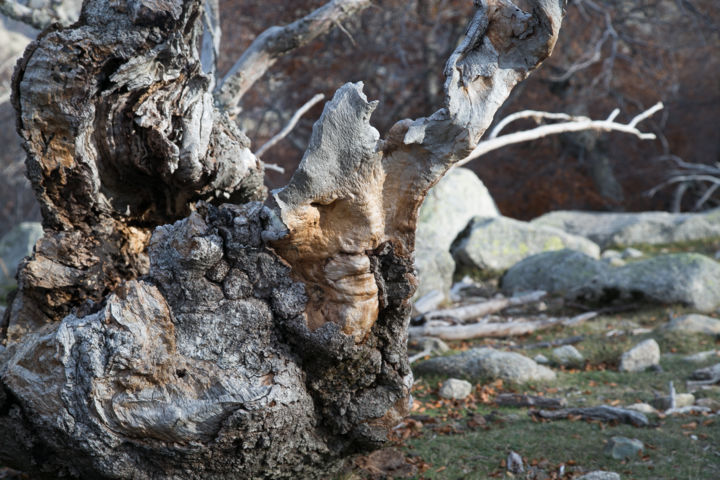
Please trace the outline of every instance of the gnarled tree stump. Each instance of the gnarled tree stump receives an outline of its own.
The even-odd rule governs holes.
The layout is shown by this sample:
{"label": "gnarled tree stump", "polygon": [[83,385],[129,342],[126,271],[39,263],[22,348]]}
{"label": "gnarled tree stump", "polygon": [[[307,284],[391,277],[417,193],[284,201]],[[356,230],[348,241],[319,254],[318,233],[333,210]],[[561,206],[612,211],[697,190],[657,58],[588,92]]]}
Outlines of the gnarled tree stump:
{"label": "gnarled tree stump", "polygon": [[[446,105],[429,117],[398,122],[383,140],[369,122],[376,103],[367,101],[360,83],[341,86],[316,123],[307,152],[289,184],[263,206],[262,165],[249,149],[249,142],[219,105],[226,106],[227,94],[203,64],[203,4],[198,0],[87,0],[80,21],[68,28],[50,27],[28,48],[15,73],[13,96],[30,177],[43,211],[45,234],[18,273],[19,288],[3,320],[0,353],[0,460],[39,477],[62,475],[84,478],[323,478],[348,454],[378,447],[409,409],[412,379],[405,348],[410,311],[408,301],[414,291],[413,254],[417,211],[431,185],[474,147],[514,85],[551,53],[560,25],[563,0],[533,0],[517,6],[505,0],[481,1],[462,42],[446,64]],[[342,1],[334,0],[323,12],[343,11]],[[273,43],[281,40],[283,30],[273,30]],[[355,0],[349,8],[362,8],[367,2]]]}

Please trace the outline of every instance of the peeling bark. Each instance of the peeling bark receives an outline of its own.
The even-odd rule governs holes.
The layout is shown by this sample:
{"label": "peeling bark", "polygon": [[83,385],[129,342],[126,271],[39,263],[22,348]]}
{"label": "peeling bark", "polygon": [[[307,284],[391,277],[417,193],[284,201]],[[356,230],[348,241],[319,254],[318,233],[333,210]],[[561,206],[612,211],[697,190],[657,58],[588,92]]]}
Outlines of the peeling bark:
{"label": "peeling bark", "polygon": [[87,300],[97,301],[124,281],[147,272],[146,247],[153,227],[187,216],[191,200],[218,198],[242,201],[265,198],[261,166],[249,149],[249,140],[213,104],[210,78],[203,73],[198,49],[202,34],[200,2],[177,2],[131,1],[126,4],[94,0],[85,3],[80,22],[70,28],[49,28],[28,47],[14,75],[12,100],[17,112],[17,127],[27,153],[27,172],[41,207],[46,234],[19,275],[20,295],[10,310],[5,329],[10,340],[47,323],[57,321]]}
{"label": "peeling bark", "polygon": [[77,25],[45,31],[27,50],[14,79],[13,100],[28,156],[28,171],[43,211],[45,234],[19,272],[19,290],[5,318],[0,359],[0,460],[40,478],[61,475],[84,478],[324,478],[347,455],[381,446],[390,431],[408,412],[412,379],[405,349],[414,282],[414,236],[418,210],[427,192],[453,164],[471,152],[511,88],[551,52],[560,25],[562,0],[529,2],[525,13],[504,0],[482,1],[465,38],[446,65],[446,105],[430,117],[398,122],[383,140],[369,122],[376,103],[366,100],[361,82],[340,87],[314,127],[309,148],[289,184],[273,196],[274,204],[212,205],[225,198],[234,204],[263,199],[261,167],[244,136],[212,102],[212,79],[203,71],[201,57],[203,12],[200,0],[130,0],[124,2],[89,0]]}

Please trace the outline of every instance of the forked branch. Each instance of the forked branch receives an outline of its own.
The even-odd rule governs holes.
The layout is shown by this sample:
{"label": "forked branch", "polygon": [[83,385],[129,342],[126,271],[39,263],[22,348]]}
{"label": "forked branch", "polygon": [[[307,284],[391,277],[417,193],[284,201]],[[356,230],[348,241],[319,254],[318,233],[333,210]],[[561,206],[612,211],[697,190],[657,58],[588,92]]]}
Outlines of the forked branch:
{"label": "forked branch", "polygon": [[[656,139],[656,134],[640,131],[637,126],[640,122],[650,117],[665,107],[659,102],[652,107],[639,114],[626,124],[615,121],[619,113],[619,109],[615,109],[605,120],[595,120],[582,116],[573,116],[563,113],[554,113],[528,110],[515,113],[502,120],[491,132],[487,140],[483,141],[466,157],[457,163],[456,166],[462,166],[494,150],[515,144],[530,141],[557,134],[590,130],[606,132],[615,131],[634,135],[643,140],[652,140]],[[537,121],[546,120],[564,120],[558,123],[543,125],[530,129],[499,136],[498,135],[507,125],[517,120],[531,118]]]}

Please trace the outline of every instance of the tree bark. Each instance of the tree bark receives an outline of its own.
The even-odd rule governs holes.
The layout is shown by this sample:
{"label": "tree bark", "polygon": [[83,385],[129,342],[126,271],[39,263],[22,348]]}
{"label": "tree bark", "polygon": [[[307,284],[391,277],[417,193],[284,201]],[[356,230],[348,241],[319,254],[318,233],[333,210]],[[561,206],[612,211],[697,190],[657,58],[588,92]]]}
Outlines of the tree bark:
{"label": "tree bark", "polygon": [[471,152],[513,86],[550,54],[560,25],[562,0],[528,1],[524,11],[505,1],[480,2],[466,36],[446,65],[446,105],[428,118],[399,121],[383,140],[369,122],[376,103],[367,101],[360,83],[341,86],[316,123],[307,152],[289,184],[263,206],[262,166],[249,149],[249,141],[214,103],[212,81],[201,62],[203,7],[199,0],[87,0],[80,21],[69,28],[50,27],[28,48],[16,71],[12,98],[27,153],[28,172],[43,212],[45,234],[18,273],[19,289],[4,317],[0,361],[0,460],[37,478],[64,476],[86,478],[324,478],[349,454],[378,447],[408,411],[412,378],[405,347],[415,281],[413,266],[414,234],[418,209],[426,193],[453,164]]}

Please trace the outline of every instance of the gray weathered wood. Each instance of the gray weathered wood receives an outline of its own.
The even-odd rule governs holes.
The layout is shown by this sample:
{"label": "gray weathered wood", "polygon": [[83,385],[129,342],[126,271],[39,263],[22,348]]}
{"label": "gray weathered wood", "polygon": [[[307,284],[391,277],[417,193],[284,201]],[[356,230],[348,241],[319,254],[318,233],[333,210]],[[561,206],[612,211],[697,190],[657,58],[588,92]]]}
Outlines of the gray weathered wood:
{"label": "gray weathered wood", "polygon": [[412,378],[405,347],[414,286],[413,251],[418,209],[428,189],[458,160],[472,150],[510,89],[551,52],[560,26],[562,1],[535,0],[526,13],[506,2],[485,0],[472,18],[470,32],[447,64],[446,105],[426,119],[399,121],[383,140],[369,122],[376,103],[366,100],[361,83],[343,85],[326,105],[301,164],[288,185],[274,195],[275,206],[263,206],[262,170],[244,135],[215,104],[202,62],[203,4],[200,0],[87,0],[79,23],[46,31],[26,52],[16,71],[12,99],[27,154],[28,173],[42,208],[45,234],[18,273],[19,288],[0,325],[0,461],[31,473],[34,478],[133,478],[137,479],[326,478],[349,454],[381,446],[394,426],[408,413]]}
{"label": "gray weathered wood", "polygon": [[604,405],[602,406],[592,407],[572,408],[556,410],[541,410],[528,412],[533,416],[540,418],[549,420],[564,419],[571,417],[579,417],[585,420],[595,420],[603,422],[617,422],[630,424],[637,427],[648,426],[649,422],[646,416],[642,413],[631,410]]}
{"label": "gray weathered wood", "polygon": [[428,320],[435,318],[451,318],[458,323],[462,323],[501,311],[512,306],[515,306],[538,302],[548,294],[543,291],[536,291],[521,295],[492,299],[487,301],[427,312],[422,317]]}
{"label": "gray weathered wood", "polygon": [[536,407],[546,409],[555,409],[565,407],[567,406],[567,400],[563,398],[558,398],[542,397],[529,395],[510,393],[500,393],[493,399],[494,403],[500,406],[523,407]]}

